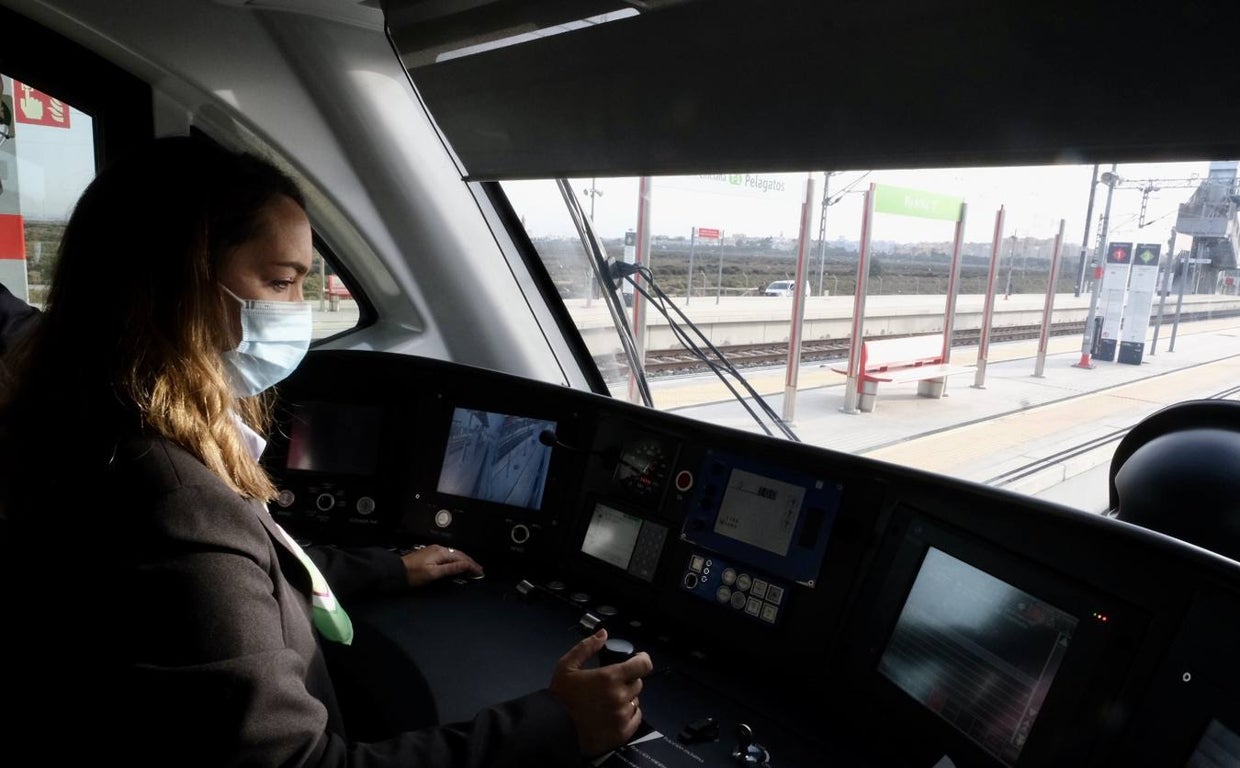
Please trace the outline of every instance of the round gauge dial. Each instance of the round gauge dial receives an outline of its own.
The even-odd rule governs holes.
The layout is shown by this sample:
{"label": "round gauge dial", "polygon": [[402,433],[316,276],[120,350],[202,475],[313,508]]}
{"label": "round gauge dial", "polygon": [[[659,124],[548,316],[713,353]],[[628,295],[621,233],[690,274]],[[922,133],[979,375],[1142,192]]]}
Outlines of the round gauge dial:
{"label": "round gauge dial", "polygon": [[622,488],[635,497],[643,498],[660,493],[667,479],[671,462],[670,450],[661,440],[651,437],[642,437],[628,443],[621,452],[615,472],[614,479]]}

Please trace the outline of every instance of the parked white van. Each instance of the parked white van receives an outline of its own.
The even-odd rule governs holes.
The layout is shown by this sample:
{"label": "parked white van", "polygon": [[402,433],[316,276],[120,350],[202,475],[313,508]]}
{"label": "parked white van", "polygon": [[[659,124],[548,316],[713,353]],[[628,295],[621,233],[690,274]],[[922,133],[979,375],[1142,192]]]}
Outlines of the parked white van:
{"label": "parked white van", "polygon": [[[762,295],[767,296],[778,296],[789,297],[794,295],[795,280],[778,280],[770,283],[763,291]],[[804,285],[804,295],[808,296],[812,295],[808,281]]]}

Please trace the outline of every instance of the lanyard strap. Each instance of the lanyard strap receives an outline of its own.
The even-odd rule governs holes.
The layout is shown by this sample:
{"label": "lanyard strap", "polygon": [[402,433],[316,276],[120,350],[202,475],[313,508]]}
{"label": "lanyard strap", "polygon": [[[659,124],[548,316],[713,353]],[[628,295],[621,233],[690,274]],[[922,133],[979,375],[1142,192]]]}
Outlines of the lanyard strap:
{"label": "lanyard strap", "polygon": [[312,585],[312,602],[313,624],[322,636],[329,640],[347,645],[351,644],[353,637],[353,627],[350,619],[333,594],[328,583],[318,568],[302,548],[283,528],[276,525],[291,549],[309,572]]}

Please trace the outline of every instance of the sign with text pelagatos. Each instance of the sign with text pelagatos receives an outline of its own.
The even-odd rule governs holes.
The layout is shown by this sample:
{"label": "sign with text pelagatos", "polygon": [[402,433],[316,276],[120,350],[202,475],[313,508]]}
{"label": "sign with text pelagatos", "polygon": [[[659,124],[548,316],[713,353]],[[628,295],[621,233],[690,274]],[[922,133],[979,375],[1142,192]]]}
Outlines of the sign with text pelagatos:
{"label": "sign with text pelagatos", "polygon": [[709,228],[699,227],[696,229],[697,237],[701,239],[718,239],[720,236],[720,230],[717,228]]}
{"label": "sign with text pelagatos", "polygon": [[13,84],[13,96],[17,122],[61,128],[70,128],[70,109],[65,103],[14,79]]}

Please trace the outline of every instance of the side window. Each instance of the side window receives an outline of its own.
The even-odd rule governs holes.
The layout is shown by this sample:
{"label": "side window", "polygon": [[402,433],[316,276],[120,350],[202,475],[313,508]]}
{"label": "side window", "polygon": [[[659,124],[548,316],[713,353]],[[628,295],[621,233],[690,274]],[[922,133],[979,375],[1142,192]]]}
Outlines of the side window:
{"label": "side window", "polygon": [[[0,283],[15,296],[41,309],[45,302],[64,228],[77,200],[96,174],[97,123],[90,115],[52,93],[45,92],[8,75],[0,74]],[[305,294],[313,309],[313,339],[323,339],[356,327],[360,318],[358,301],[330,263],[316,248],[314,269],[307,279]]]}
{"label": "side window", "polygon": [[44,302],[66,220],[81,193],[95,176],[95,120],[67,102],[7,75],[0,74],[0,282],[14,295],[40,308]]}
{"label": "side window", "polygon": [[311,302],[313,320],[312,329],[312,340],[320,340],[351,329],[359,325],[361,313],[358,301],[342,277],[336,273],[331,261],[316,247],[314,253],[314,260],[311,272],[306,279],[304,290],[305,299]]}

